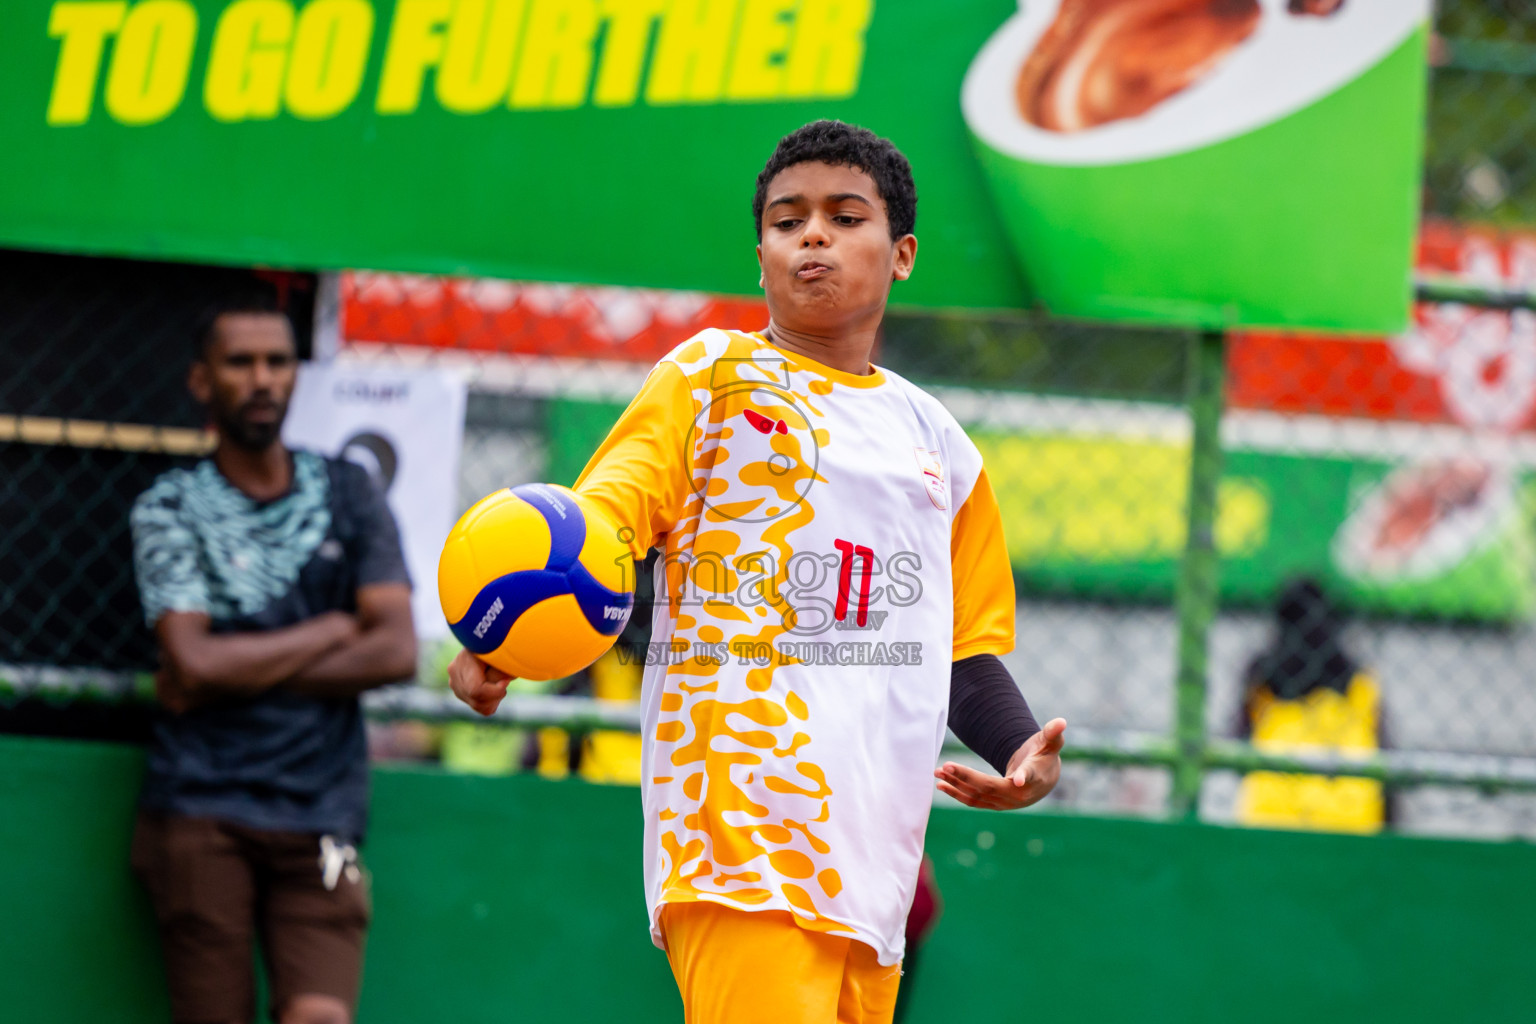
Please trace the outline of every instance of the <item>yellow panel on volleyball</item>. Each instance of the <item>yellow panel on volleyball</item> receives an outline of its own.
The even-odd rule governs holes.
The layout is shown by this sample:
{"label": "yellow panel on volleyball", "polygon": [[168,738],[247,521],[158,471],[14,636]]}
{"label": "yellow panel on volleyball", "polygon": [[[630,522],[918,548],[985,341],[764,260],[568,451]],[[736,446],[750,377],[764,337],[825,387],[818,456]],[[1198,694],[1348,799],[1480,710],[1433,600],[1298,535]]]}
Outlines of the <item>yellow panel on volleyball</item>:
{"label": "yellow panel on volleyball", "polygon": [[598,583],[616,592],[626,592],[634,589],[634,563],[627,538],[632,536],[632,531],[627,531],[622,540],[618,529],[603,510],[585,496],[574,494],[586,522],[586,536],[578,559]]}
{"label": "yellow panel on volleyball", "polygon": [[[439,563],[438,578],[439,592],[445,617],[451,624],[462,618],[485,582],[518,571],[543,568],[548,561],[551,543],[548,526],[540,512],[506,488],[481,499],[463,515],[448,536]],[[491,544],[484,542],[486,537],[505,538],[504,542]],[[471,544],[471,534],[478,540]]]}
{"label": "yellow panel on volleyball", "polygon": [[615,644],[615,637],[599,633],[588,624],[573,595],[561,595],[535,604],[519,617],[500,646],[483,657],[485,661],[516,677],[537,680],[560,678],[592,663]]}

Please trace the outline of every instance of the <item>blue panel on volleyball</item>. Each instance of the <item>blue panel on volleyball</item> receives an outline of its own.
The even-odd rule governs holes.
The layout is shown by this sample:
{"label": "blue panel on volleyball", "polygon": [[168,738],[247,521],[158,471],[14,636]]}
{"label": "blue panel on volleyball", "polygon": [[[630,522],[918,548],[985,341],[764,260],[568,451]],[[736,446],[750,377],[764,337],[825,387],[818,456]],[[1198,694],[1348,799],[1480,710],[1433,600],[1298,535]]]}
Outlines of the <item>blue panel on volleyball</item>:
{"label": "blue panel on volleyball", "polygon": [[571,590],[588,623],[600,634],[613,637],[622,631],[628,620],[632,609],[634,597],[633,593],[616,593],[596,581],[583,564],[576,562],[568,574]]}
{"label": "blue panel on volleyball", "polygon": [[576,562],[586,541],[586,525],[584,513],[576,504],[544,484],[532,483],[512,488],[512,493],[539,511],[548,525],[551,544],[546,569],[565,572]]}

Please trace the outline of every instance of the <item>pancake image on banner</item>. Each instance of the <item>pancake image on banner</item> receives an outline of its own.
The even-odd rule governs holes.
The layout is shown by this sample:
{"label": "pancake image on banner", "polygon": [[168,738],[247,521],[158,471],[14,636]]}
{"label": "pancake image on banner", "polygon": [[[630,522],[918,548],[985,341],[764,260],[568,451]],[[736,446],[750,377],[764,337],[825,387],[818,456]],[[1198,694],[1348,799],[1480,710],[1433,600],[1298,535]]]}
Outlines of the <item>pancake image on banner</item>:
{"label": "pancake image on banner", "polygon": [[1420,172],[1428,3],[1421,0],[1031,0],[987,41],[972,63],[962,86],[962,110],[993,199],[1030,285],[1053,314],[1201,326],[1291,326],[1389,332],[1402,329],[1408,313],[1407,274]]}

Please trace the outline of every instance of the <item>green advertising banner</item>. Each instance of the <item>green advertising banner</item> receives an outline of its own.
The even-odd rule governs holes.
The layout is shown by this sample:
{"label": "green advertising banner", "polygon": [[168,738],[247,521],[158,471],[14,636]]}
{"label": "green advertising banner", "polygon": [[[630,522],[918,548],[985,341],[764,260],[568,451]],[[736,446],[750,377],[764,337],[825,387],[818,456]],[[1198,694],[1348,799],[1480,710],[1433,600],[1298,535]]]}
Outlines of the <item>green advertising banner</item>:
{"label": "green advertising banner", "polygon": [[[1527,468],[1514,470],[1468,457],[1405,459],[1388,455],[1307,453],[1240,448],[1228,451],[1218,493],[1215,539],[1220,558],[1222,600],[1237,605],[1267,604],[1290,577],[1303,574],[1321,578],[1354,607],[1371,613],[1505,622],[1528,616],[1536,605],[1533,552],[1536,529],[1536,479]],[[1023,592],[1108,599],[1171,600],[1185,540],[1189,452],[1188,443],[1100,434],[973,433],[994,481],[1015,572]]]}
{"label": "green advertising banner", "polygon": [[1142,0],[653,0],[12,0],[0,6],[0,178],[0,246],[323,269],[352,267],[691,289],[734,296],[756,292],[750,202],[754,178],[780,135],[815,117],[839,117],[892,137],[913,161],[921,199],[919,270],[894,301],[919,307],[1016,308],[1041,303],[1057,314],[1175,324],[1307,326],[1391,332],[1404,324],[1422,130],[1426,0],[1353,0],[1341,5],[1252,0],[1176,5]]}

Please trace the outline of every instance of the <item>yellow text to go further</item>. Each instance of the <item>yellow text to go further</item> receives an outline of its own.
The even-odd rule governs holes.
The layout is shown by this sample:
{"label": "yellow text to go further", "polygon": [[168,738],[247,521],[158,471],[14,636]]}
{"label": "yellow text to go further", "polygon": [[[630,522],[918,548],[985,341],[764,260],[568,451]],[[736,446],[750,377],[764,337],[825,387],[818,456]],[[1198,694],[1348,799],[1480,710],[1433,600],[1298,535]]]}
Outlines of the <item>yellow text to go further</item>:
{"label": "yellow text to go further", "polygon": [[201,73],[203,111],[225,123],[273,119],[282,114],[309,121],[333,118],[356,105],[366,82],[377,81],[371,107],[380,115],[410,115],[418,110],[428,89],[439,108],[459,116],[513,110],[764,102],[851,96],[857,90],[874,0],[394,0],[232,0],[203,25],[191,0],[60,0],[51,9],[47,35],[59,45],[45,121],[58,126],[87,124],[99,99],[107,115],[123,125],[149,125],[181,109],[196,69]]}

